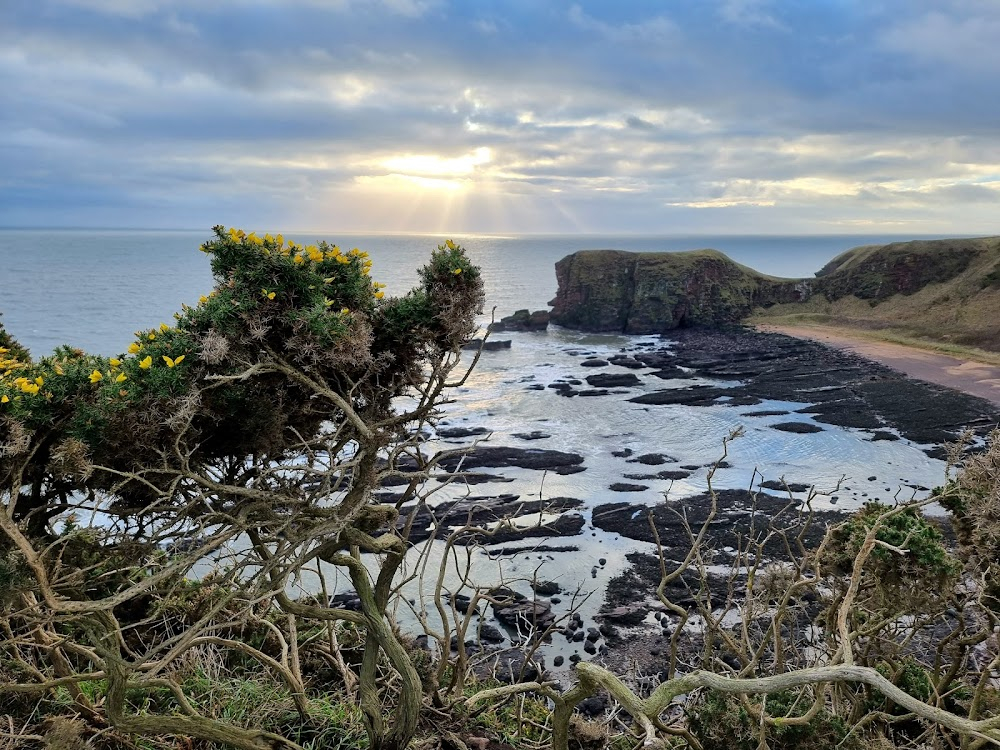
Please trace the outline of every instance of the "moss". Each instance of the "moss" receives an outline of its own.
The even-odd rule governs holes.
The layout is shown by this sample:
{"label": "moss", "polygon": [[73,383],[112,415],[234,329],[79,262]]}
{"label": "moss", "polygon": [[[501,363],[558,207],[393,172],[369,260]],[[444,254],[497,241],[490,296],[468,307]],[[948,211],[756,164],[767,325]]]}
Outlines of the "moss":
{"label": "moss", "polygon": [[768,696],[765,701],[758,697],[750,697],[757,709],[764,706],[768,715],[775,719],[775,725],[765,727],[765,742],[761,742],[759,719],[751,715],[736,697],[710,689],[699,696],[688,709],[689,725],[691,731],[705,750],[755,750],[765,745],[773,750],[796,750],[805,746],[817,750],[853,750],[860,747],[859,739],[849,733],[849,728],[842,720],[823,708],[805,725],[782,724],[781,718],[803,716],[812,705],[812,698],[790,691],[779,692]]}

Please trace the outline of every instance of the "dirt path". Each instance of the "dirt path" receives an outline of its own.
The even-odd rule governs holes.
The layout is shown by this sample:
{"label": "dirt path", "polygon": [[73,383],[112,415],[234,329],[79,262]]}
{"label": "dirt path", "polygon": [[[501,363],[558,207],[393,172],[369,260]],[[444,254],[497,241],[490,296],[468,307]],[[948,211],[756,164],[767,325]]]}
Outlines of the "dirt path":
{"label": "dirt path", "polygon": [[1000,366],[986,364],[888,342],[875,341],[851,335],[848,330],[807,326],[758,325],[758,330],[814,340],[835,348],[849,350],[867,358],[874,360],[914,378],[942,385],[983,398],[1000,405]]}

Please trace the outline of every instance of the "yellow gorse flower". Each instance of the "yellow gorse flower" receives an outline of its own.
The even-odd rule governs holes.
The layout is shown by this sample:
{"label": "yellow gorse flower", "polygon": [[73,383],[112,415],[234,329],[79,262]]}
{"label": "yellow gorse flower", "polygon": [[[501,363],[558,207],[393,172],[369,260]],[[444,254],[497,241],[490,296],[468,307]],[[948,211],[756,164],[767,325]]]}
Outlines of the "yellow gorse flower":
{"label": "yellow gorse flower", "polygon": [[161,332],[166,332],[170,330],[170,326],[164,323],[161,323],[159,327]]}
{"label": "yellow gorse flower", "polygon": [[460,268],[455,268],[457,269],[453,269],[452,273],[455,275],[459,275],[462,273],[462,269]]}
{"label": "yellow gorse flower", "polygon": [[268,291],[266,288],[261,290],[263,296],[268,299],[271,300],[275,299],[276,293],[273,291]]}
{"label": "yellow gorse flower", "polygon": [[120,360],[116,358],[112,358],[108,360],[110,361],[109,362],[112,367],[119,367],[121,364],[121,360]]}
{"label": "yellow gorse flower", "polygon": [[199,303],[203,304],[207,302],[208,301],[208,297],[202,294],[199,298]]}
{"label": "yellow gorse flower", "polygon": [[374,297],[377,299],[382,299],[384,296],[384,292],[380,290],[379,290],[374,293]]}
{"label": "yellow gorse flower", "polygon": [[121,383],[126,381],[127,380],[127,376],[123,373],[119,373],[115,380],[116,383]]}
{"label": "yellow gorse flower", "polygon": [[134,342],[128,346],[128,352],[132,354],[136,354],[140,351],[142,347],[139,343]]}
{"label": "yellow gorse flower", "polygon": [[156,336],[155,333],[151,332],[148,335],[147,339],[151,341],[155,340]]}
{"label": "yellow gorse flower", "polygon": [[139,367],[144,370],[148,370],[152,365],[152,356],[148,356],[139,362]]}
{"label": "yellow gorse flower", "polygon": [[7,395],[3,395],[0,399],[0,403],[8,403],[10,399],[9,399]]}
{"label": "yellow gorse flower", "polygon": [[456,244],[450,239],[447,239],[445,245],[451,250],[456,250],[457,248]]}
{"label": "yellow gorse flower", "polygon": [[103,379],[103,375],[100,371],[96,369],[90,374],[89,379],[92,384],[100,381]]}
{"label": "yellow gorse flower", "polygon": [[163,355],[163,361],[167,364],[168,368],[172,368],[179,364],[183,361],[185,357],[184,355],[174,358],[168,357],[170,356]]}

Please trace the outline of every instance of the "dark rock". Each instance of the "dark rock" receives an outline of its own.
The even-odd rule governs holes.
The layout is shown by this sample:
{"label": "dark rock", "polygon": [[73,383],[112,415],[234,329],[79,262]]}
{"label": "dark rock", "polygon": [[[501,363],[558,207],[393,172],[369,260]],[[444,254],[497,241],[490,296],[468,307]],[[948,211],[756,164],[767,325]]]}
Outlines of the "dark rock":
{"label": "dark rock", "polygon": [[616,451],[612,451],[612,456],[617,457],[623,457],[627,458],[633,454],[633,450],[628,448]]}
{"label": "dark rock", "polygon": [[690,388],[661,390],[643,394],[627,400],[633,403],[652,405],[672,405],[679,404],[693,406],[711,405],[718,398],[729,394],[727,390],[710,386],[698,386]]}
{"label": "dark rock", "polygon": [[548,603],[529,600],[521,600],[504,603],[493,603],[494,616],[499,621],[523,633],[533,630],[543,630],[553,623],[555,618]]}
{"label": "dark rock", "polygon": [[593,368],[600,367],[605,367],[609,365],[609,362],[598,358],[594,358],[590,359],[586,359],[579,364],[583,367],[589,367]]}
{"label": "dark rock", "polygon": [[760,410],[762,411],[749,412],[741,414],[741,416],[748,417],[780,416],[789,414],[790,412],[786,410]]}
{"label": "dark rock", "polygon": [[457,438],[463,438],[488,434],[493,431],[484,427],[442,427],[437,430],[437,436],[444,439]]}
{"label": "dark rock", "polygon": [[790,491],[794,493],[806,492],[810,489],[810,485],[806,484],[793,482],[787,483],[775,480],[761,481],[759,486],[763,488],[781,491]]}
{"label": "dark rock", "polygon": [[499,629],[488,623],[480,623],[479,636],[482,641],[493,643],[499,643],[504,641],[505,637]]}
{"label": "dark rock", "polygon": [[899,436],[888,431],[878,430],[873,433],[871,440],[872,442],[881,441],[899,441]]}
{"label": "dark rock", "polygon": [[609,391],[605,389],[595,389],[591,390],[584,390],[578,391],[576,395],[583,397],[591,397],[604,396],[609,395]]}
{"label": "dark rock", "polygon": [[513,433],[512,436],[519,439],[529,441],[551,438],[552,435],[536,430],[526,433]]}
{"label": "dark rock", "polygon": [[531,312],[526,309],[521,309],[509,316],[504,317],[498,322],[491,325],[491,332],[523,331],[534,332],[546,330],[549,323],[550,315],[548,311],[542,310]]}
{"label": "dark rock", "polygon": [[649,366],[633,357],[622,355],[617,355],[608,359],[608,362],[613,365],[630,369],[643,369]]}
{"label": "dark rock", "polygon": [[821,432],[824,430],[816,425],[811,423],[799,422],[787,422],[772,425],[770,426],[774,429],[786,432],[800,434],[807,434]]}
{"label": "dark rock", "polygon": [[461,463],[462,470],[482,467],[493,468],[512,466],[528,469],[543,470],[555,470],[562,467],[578,466],[583,463],[583,457],[577,454],[551,450],[527,449],[481,445],[463,456],[451,456],[442,460],[441,465],[447,471],[455,471]]}
{"label": "dark rock", "polygon": [[561,655],[556,655],[553,659],[553,666],[557,668],[561,667],[564,663],[564,657]]}
{"label": "dark rock", "polygon": [[532,588],[535,592],[537,594],[550,597],[561,592],[561,588],[558,583],[551,581],[537,581],[532,583]]}
{"label": "dark rock", "polygon": [[596,645],[592,642],[588,640],[584,643],[583,650],[588,654],[594,655],[597,653],[597,649]]}
{"label": "dark rock", "polygon": [[648,612],[647,607],[641,604],[633,604],[629,605],[623,605],[601,613],[599,617],[605,620],[628,626],[632,626],[640,624],[645,618]]}
{"label": "dark rock", "polygon": [[476,351],[481,348],[484,351],[495,351],[509,349],[511,348],[511,340],[485,340],[478,338],[474,338],[463,345],[462,349]]}
{"label": "dark rock", "polygon": [[677,461],[672,457],[664,454],[656,453],[650,453],[648,454],[644,454],[630,460],[629,463],[638,463],[649,466],[655,466],[667,463],[674,463]]}
{"label": "dark rock", "polygon": [[355,591],[337,593],[330,598],[329,606],[332,608],[343,609],[353,611],[362,611],[360,596]]}
{"label": "dark rock", "polygon": [[600,373],[586,377],[587,383],[593,387],[598,388],[610,388],[639,386],[641,382],[638,377],[631,373]]}
{"label": "dark rock", "polygon": [[604,714],[607,706],[606,700],[604,696],[601,694],[589,697],[583,700],[577,705],[577,709],[581,714],[590,718],[595,718]]}
{"label": "dark rock", "polygon": [[626,483],[612,483],[609,488],[611,491],[618,492],[641,492],[649,489],[649,487],[645,485],[632,484]]}

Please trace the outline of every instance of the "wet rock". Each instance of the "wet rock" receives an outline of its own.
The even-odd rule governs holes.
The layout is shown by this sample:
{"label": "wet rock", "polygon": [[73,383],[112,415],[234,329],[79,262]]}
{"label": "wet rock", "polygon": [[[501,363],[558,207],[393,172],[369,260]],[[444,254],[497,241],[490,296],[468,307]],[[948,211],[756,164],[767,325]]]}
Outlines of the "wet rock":
{"label": "wet rock", "polygon": [[604,396],[609,395],[609,391],[605,389],[593,389],[589,390],[581,390],[577,392],[577,395],[584,397],[589,397]]}
{"label": "wet rock", "polygon": [[492,608],[496,619],[522,633],[526,633],[530,630],[538,630],[545,629],[554,622],[555,618],[549,603],[525,599],[500,603],[493,603]]}
{"label": "wet rock", "polygon": [[557,668],[561,667],[564,663],[564,657],[561,655],[556,655],[553,659],[553,666]]}
{"label": "wet rock", "polygon": [[[574,498],[558,497],[541,502],[537,499],[529,501],[523,500],[517,495],[499,495],[495,496],[474,496],[451,502],[441,503],[432,509],[424,507],[418,509],[410,530],[409,541],[415,543],[428,539],[433,528],[443,526],[463,526],[467,524],[484,528],[501,525],[489,536],[471,533],[458,538],[458,544],[488,543],[496,544],[528,538],[563,536],[576,536],[582,531],[584,520],[581,514],[566,512],[581,507],[582,501]],[[533,521],[532,516],[543,512],[561,514],[555,519],[543,525],[538,525],[537,521],[516,526],[506,525],[505,520],[524,516],[527,521]],[[404,506],[398,525],[400,529],[407,523],[412,507]]]}
{"label": "wet rock", "polygon": [[493,643],[499,643],[504,641],[505,637],[499,629],[488,623],[481,623],[479,630],[479,636],[482,641]]}
{"label": "wet rock", "polygon": [[485,342],[480,338],[474,338],[463,345],[462,349],[466,350],[477,351],[481,349],[484,351],[496,351],[510,349],[512,340],[486,340]]}
{"label": "wet rock", "polygon": [[330,608],[343,609],[353,611],[361,611],[362,608],[360,596],[354,591],[342,592],[330,597],[329,604]]}
{"label": "wet rock", "polygon": [[802,483],[788,482],[788,483],[776,480],[760,481],[759,486],[766,489],[770,489],[780,491],[790,491],[794,493],[806,492],[810,489],[810,485]]}
{"label": "wet rock", "polygon": [[675,463],[676,459],[665,454],[655,453],[647,453],[649,454],[644,454],[628,461],[628,463],[637,463],[649,466],[655,466],[667,463]]}
{"label": "wet rock", "polygon": [[676,405],[703,406],[713,404],[718,397],[729,395],[725,389],[708,386],[696,386],[691,388],[661,390],[643,394],[627,400],[633,403],[651,405]]}
{"label": "wet rock", "polygon": [[532,588],[535,592],[537,594],[550,597],[561,592],[561,588],[558,583],[551,581],[537,581],[532,583]]}
{"label": "wet rock", "polygon": [[[694,530],[707,520],[712,500],[705,494],[693,497],[658,504],[654,506],[622,502],[599,505],[592,510],[593,525],[597,528],[642,542],[656,542],[646,518],[652,515],[661,542],[666,549],[688,550],[690,543],[687,530],[677,513],[682,510]],[[771,520],[777,516],[781,529],[794,529],[798,534],[800,518],[788,512],[789,498],[762,493],[726,489],[717,491],[717,515],[706,533],[706,544],[715,548],[736,547],[744,544],[753,528],[759,533],[770,526]],[[822,539],[827,523],[843,519],[841,513],[831,512],[815,512],[804,539],[805,545],[816,544]],[[764,550],[774,554],[784,554],[784,549],[776,538],[769,541]],[[619,604],[634,603],[634,599],[614,603]]]}
{"label": "wet rock", "polygon": [[815,424],[803,422],[785,422],[771,425],[772,428],[780,431],[798,434],[808,434],[821,432],[824,430]]}
{"label": "wet rock", "polygon": [[757,417],[778,416],[788,415],[790,412],[786,410],[759,410],[761,411],[748,412],[741,414],[741,416],[748,417]]}
{"label": "wet rock", "polygon": [[615,607],[598,615],[603,620],[621,624],[627,626],[632,626],[637,625],[644,620],[648,612],[647,606],[640,604],[632,604]]}
{"label": "wet rock", "polygon": [[602,359],[594,358],[590,359],[586,359],[579,364],[583,367],[590,367],[594,368],[599,367],[605,367],[609,365],[609,362]]}
{"label": "wet rock", "polygon": [[871,438],[871,442],[884,441],[897,441],[900,439],[898,435],[887,431],[879,430],[874,432]]}
{"label": "wet rock", "polygon": [[600,373],[585,377],[588,384],[596,388],[610,388],[639,386],[641,382],[638,377],[631,373]]}
{"label": "wet rock", "polygon": [[611,491],[618,492],[641,492],[649,489],[649,487],[645,485],[622,483],[612,483],[609,488]]}
{"label": "wet rock", "polygon": [[464,438],[489,434],[493,431],[484,427],[442,427],[437,430],[438,437],[445,439]]}
{"label": "wet rock", "polygon": [[552,435],[541,431],[536,430],[526,433],[513,433],[512,437],[527,441],[530,441],[550,438]]}
{"label": "wet rock", "polygon": [[612,357],[608,358],[608,362],[613,365],[630,369],[643,369],[649,366],[633,357],[622,355],[617,355]]}
{"label": "wet rock", "polygon": [[633,450],[628,448],[616,451],[612,451],[612,456],[617,457],[622,457],[627,458],[633,454]]}
{"label": "wet rock", "polygon": [[462,469],[483,468],[496,468],[512,466],[521,468],[539,470],[555,470],[562,467],[578,466],[583,463],[583,457],[577,454],[552,450],[532,449],[481,445],[463,456],[451,456],[442,460],[441,467],[448,471],[455,471],[461,463]]}
{"label": "wet rock", "polygon": [[550,313],[546,310],[542,310],[531,312],[527,309],[516,310],[512,315],[504,317],[499,321],[491,325],[490,332],[507,332],[511,331],[534,332],[546,331],[549,323]]}
{"label": "wet rock", "polygon": [[514,479],[495,474],[470,472],[461,472],[458,477],[446,476],[437,477],[437,481],[442,483],[450,481],[459,481],[471,485],[475,485],[487,483],[512,483]]}

